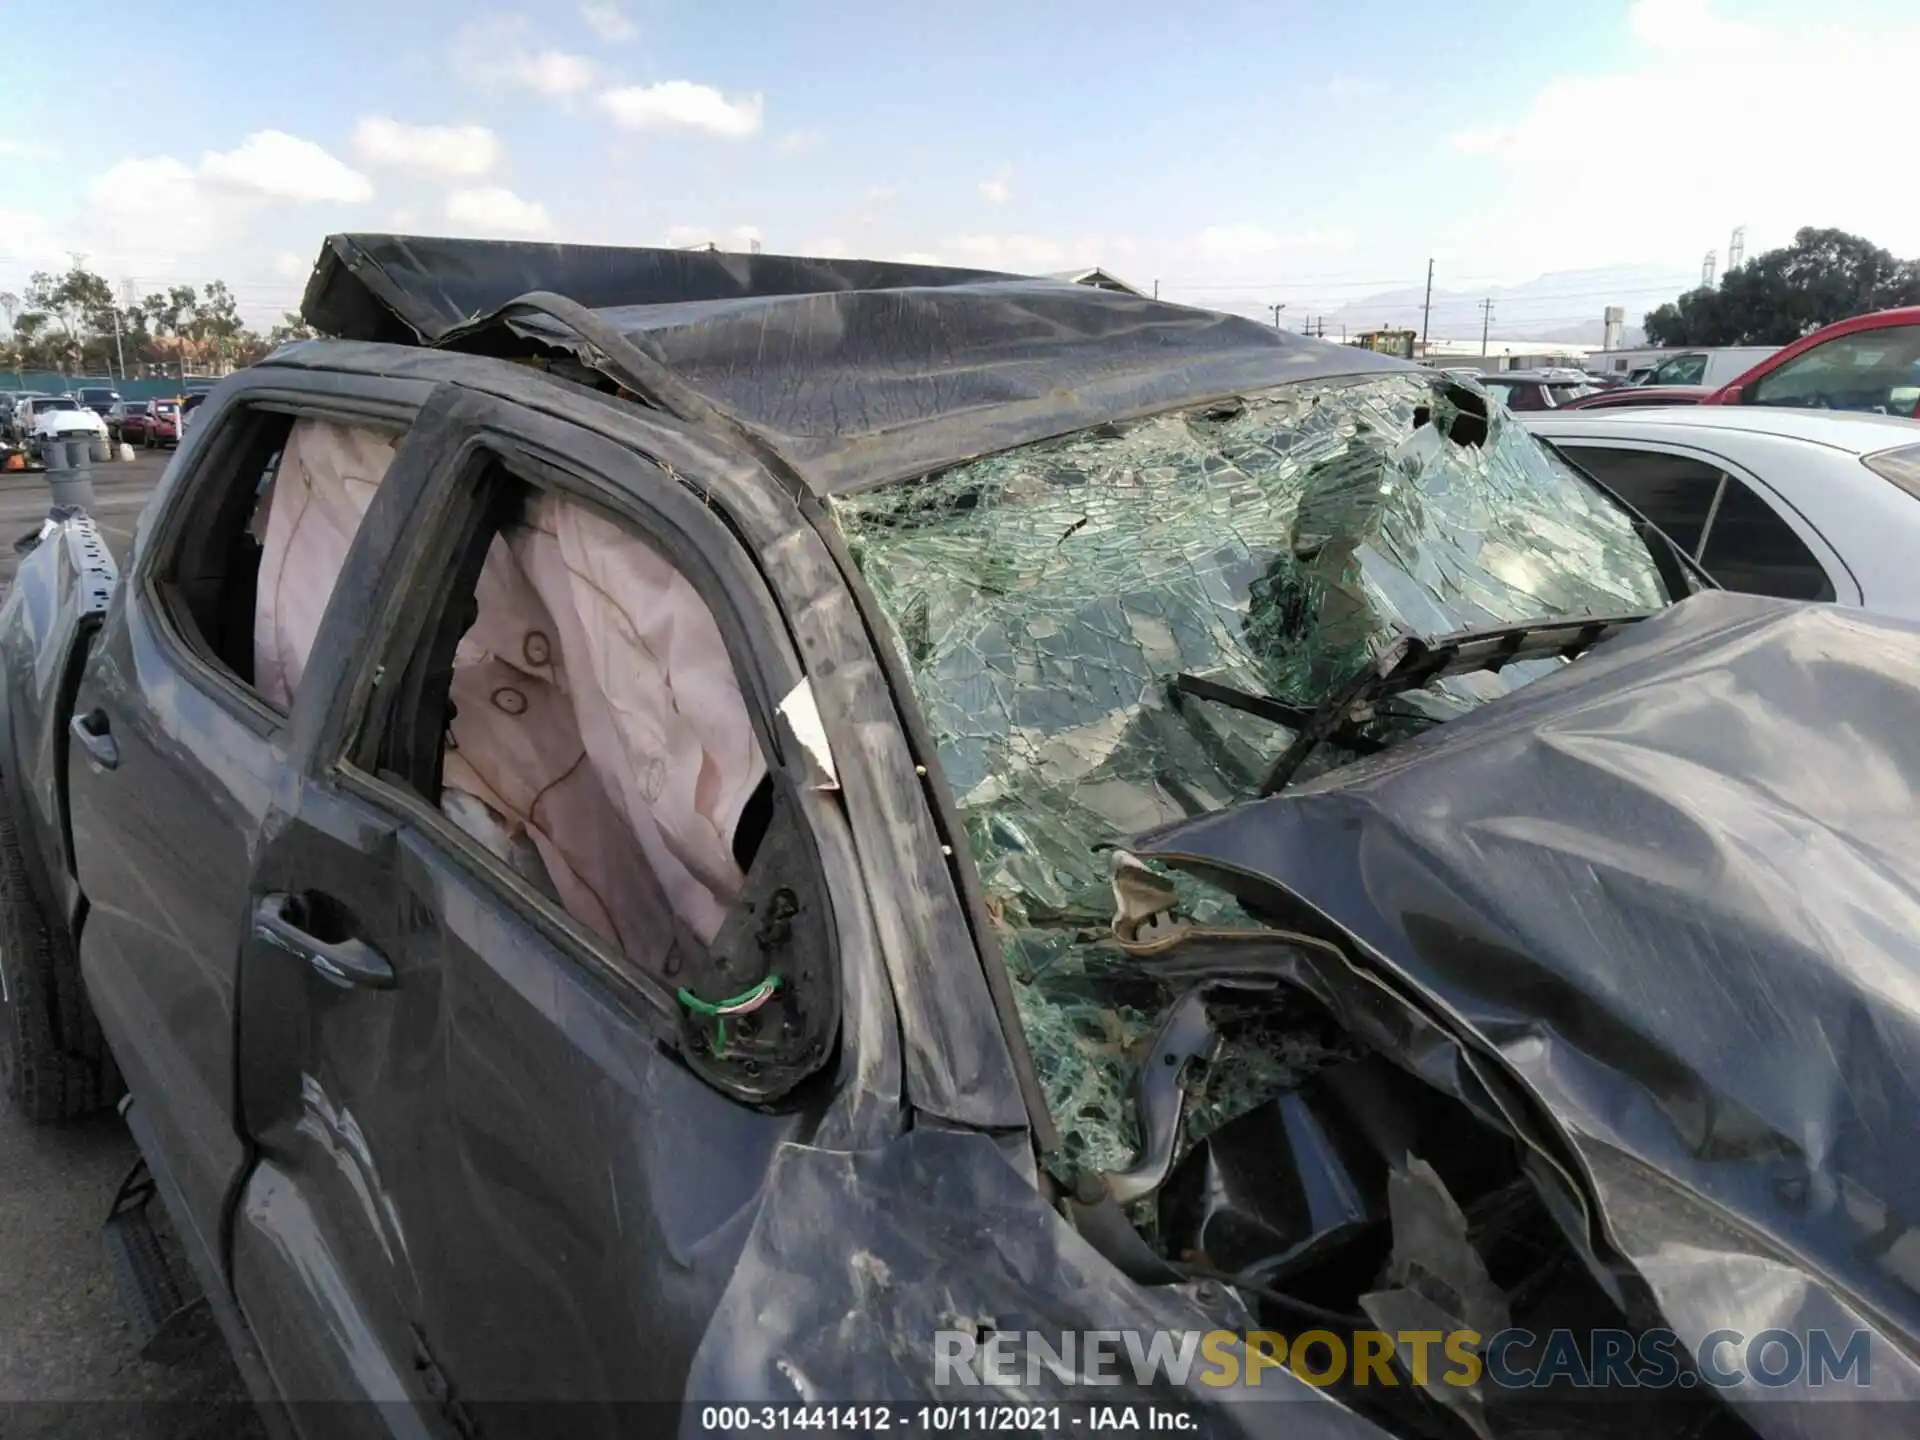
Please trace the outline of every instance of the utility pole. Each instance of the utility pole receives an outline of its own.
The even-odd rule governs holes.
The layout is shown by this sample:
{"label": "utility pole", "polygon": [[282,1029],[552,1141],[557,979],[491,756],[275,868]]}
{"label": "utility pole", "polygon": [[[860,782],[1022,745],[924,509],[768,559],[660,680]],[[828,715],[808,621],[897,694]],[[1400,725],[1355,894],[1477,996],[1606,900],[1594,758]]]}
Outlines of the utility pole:
{"label": "utility pole", "polygon": [[[1274,326],[1277,331],[1281,328],[1280,313],[1288,307],[1282,302],[1266,307],[1272,312],[1274,319]],[[1156,299],[1157,297],[1157,281],[1156,283]]]}
{"label": "utility pole", "polygon": [[1157,301],[1159,296],[1159,282],[1156,278],[1153,282],[1153,299]]}
{"label": "utility pole", "polygon": [[[134,280],[129,277],[123,277],[121,284],[121,296],[122,306],[129,311],[133,310],[137,302],[137,291]],[[123,380],[129,378],[122,348],[121,353],[121,367]],[[120,345],[120,317],[116,311],[116,346]]]}
{"label": "utility pole", "polygon": [[1427,275],[1421,332],[1421,343],[1423,356],[1427,347],[1432,288],[1434,272],[1434,260],[1430,257]]}
{"label": "utility pole", "polygon": [[[85,369],[85,357],[82,343],[76,334],[74,340],[72,353],[76,373],[83,373]],[[72,266],[72,270],[76,272],[83,269],[89,252],[68,251]]]}
{"label": "utility pole", "polygon": [[1487,353],[1490,321],[1494,303],[1490,296],[1479,302],[1483,313],[1483,327],[1481,357],[1485,357]]}

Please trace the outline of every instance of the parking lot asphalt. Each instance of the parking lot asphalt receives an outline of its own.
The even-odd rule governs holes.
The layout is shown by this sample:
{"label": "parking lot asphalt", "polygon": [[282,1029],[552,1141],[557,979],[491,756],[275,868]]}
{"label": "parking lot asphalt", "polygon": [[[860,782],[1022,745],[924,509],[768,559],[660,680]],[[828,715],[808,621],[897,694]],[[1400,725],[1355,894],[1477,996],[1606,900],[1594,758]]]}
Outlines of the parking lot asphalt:
{"label": "parking lot asphalt", "polygon": [[[262,1433],[224,1344],[210,1326],[200,1326],[202,1338],[180,1360],[164,1365],[141,1360],[106,1265],[97,1234],[119,1183],[135,1160],[135,1147],[116,1114],[53,1128],[28,1125],[0,1100],[0,1437],[183,1440]],[[136,462],[95,467],[96,518],[118,560],[125,561],[138,517],[171,452],[140,452]],[[17,559],[11,542],[38,527],[48,507],[45,479],[35,474],[0,474],[0,581],[10,583]]]}

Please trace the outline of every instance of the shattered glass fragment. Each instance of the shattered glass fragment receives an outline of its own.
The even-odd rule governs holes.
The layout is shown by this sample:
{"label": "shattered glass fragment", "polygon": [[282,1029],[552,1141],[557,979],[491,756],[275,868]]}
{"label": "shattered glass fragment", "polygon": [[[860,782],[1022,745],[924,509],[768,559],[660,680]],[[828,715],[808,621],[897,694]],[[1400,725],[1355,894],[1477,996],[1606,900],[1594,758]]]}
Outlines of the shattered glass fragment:
{"label": "shattered glass fragment", "polygon": [[[1628,517],[1498,410],[1486,422],[1453,406],[1443,381],[1411,373],[1287,386],[1243,401],[1098,428],[829,503],[887,620],[956,799],[1014,980],[1019,1011],[1070,1166],[1110,1169],[1131,1163],[1136,1136],[1125,1098],[1132,1070],[1171,996],[1115,946],[1106,849],[1138,831],[1249,799],[1293,734],[1282,725],[1169,689],[1180,673],[1309,707],[1403,629],[1428,634],[1552,617],[1658,609],[1669,598]],[[1374,732],[1389,739],[1503,693],[1561,663],[1553,659],[1450,680],[1403,698]],[[1192,882],[1175,881],[1183,907],[1207,924],[1249,924],[1230,901]],[[1247,1076],[1257,1062],[1227,1053],[1220,1060]],[[1305,774],[1341,759],[1327,746]],[[1270,1075],[1279,1084],[1294,1070],[1281,1059]]]}

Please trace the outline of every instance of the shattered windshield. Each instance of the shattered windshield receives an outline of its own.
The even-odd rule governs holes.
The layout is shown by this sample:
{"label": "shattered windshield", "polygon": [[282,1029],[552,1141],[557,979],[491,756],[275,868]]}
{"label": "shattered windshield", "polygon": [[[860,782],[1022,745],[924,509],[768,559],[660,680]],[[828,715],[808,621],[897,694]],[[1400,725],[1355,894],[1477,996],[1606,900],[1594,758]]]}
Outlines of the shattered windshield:
{"label": "shattered windshield", "polygon": [[[1251,798],[1292,732],[1270,720],[1176,690],[1179,675],[1310,707],[1403,629],[1429,636],[1472,627],[1660,608],[1669,597],[1629,516],[1555,459],[1497,406],[1485,420],[1446,398],[1475,399],[1439,377],[1410,373],[1285,387],[1240,401],[1098,428],[833,502],[834,514],[889,623],[959,807],[1013,978],[1023,1024],[1071,1166],[1110,1169],[1127,1164],[1135,1141],[1125,1088],[1163,999],[1114,942],[1109,851],[1136,831]],[[1562,662],[1549,659],[1456,678],[1400,699],[1376,724],[1387,739],[1500,694]],[[1231,1089],[1266,1090],[1298,1056],[1258,1046],[1225,1056],[1202,1106],[1221,1124],[1237,1109]],[[1209,924],[1245,924],[1223,899],[1181,880],[1183,909]]]}

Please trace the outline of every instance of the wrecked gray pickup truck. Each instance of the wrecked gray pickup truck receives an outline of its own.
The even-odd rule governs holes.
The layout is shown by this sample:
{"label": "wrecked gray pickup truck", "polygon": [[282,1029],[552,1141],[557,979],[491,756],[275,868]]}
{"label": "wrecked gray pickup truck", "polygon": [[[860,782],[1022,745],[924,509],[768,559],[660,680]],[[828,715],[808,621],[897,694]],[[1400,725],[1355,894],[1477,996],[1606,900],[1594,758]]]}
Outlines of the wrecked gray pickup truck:
{"label": "wrecked gray pickup truck", "polygon": [[122,1101],[145,1161],[108,1228],[140,1294],[176,1295],[126,1233],[157,1194],[267,1415],[306,1436],[1086,1428],[1077,1406],[1151,1399],[1216,1434],[1774,1436],[1909,1431],[1920,1329],[1920,965],[1920,631],[1861,613],[1720,595],[1646,522],[1531,438],[1480,391],[1404,363],[1126,294],[988,273],[768,257],[341,235],[325,245],[303,312],[324,333],[224,382],[184,441],[118,575],[84,516],[49,523],[2,608],[7,1090],[39,1119]]}

